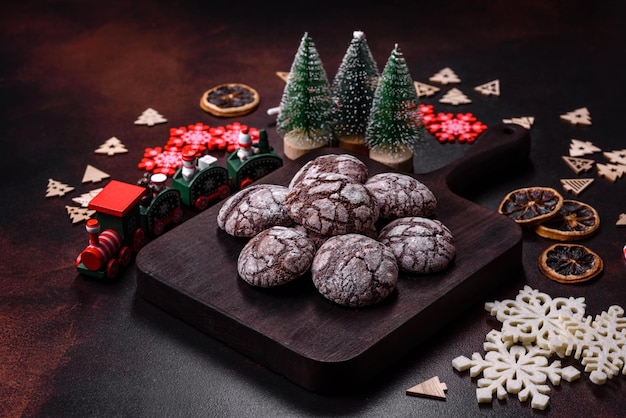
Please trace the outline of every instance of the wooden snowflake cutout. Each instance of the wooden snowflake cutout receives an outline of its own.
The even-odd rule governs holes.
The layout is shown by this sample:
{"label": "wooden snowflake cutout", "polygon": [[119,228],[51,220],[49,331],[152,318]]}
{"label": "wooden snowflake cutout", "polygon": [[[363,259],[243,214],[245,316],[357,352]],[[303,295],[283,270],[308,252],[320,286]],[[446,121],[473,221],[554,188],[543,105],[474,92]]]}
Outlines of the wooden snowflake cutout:
{"label": "wooden snowflake cutout", "polygon": [[502,122],[505,123],[517,124],[527,129],[531,129],[532,125],[534,124],[534,120],[535,118],[531,116],[527,116],[529,117],[518,117],[506,119],[503,119]]}
{"label": "wooden snowflake cutout", "polygon": [[90,182],[93,183],[101,181],[106,178],[110,178],[110,175],[98,169],[93,166],[88,164],[86,168],[82,179],[82,183],[86,183]]}
{"label": "wooden snowflake cutout", "polygon": [[452,88],[438,101],[441,103],[450,104],[454,105],[467,104],[471,103],[471,100],[460,90],[456,88]]}
{"label": "wooden snowflake cutout", "polygon": [[624,308],[615,305],[593,318],[589,316],[582,318],[570,315],[566,312],[561,312],[561,320],[565,329],[570,333],[571,337],[566,340],[554,340],[551,349],[562,357],[572,355],[585,366],[585,372],[591,372],[589,377],[592,382],[599,385],[604,384],[609,379],[620,374],[626,374],[626,318],[624,318]]}
{"label": "wooden snowflake cutout", "polygon": [[560,116],[560,118],[569,122],[575,125],[579,124],[582,125],[591,125],[591,117],[589,112],[587,108],[583,107],[572,111],[567,113]]}
{"label": "wooden snowflake cutout", "polygon": [[[559,385],[563,374],[560,361],[556,360],[550,363],[548,359],[552,353],[548,350],[532,344],[515,344],[512,340],[504,339],[500,331],[492,330],[487,335],[484,345],[485,354],[484,358],[478,353],[473,353],[471,359],[460,355],[452,361],[453,367],[459,371],[470,370],[471,377],[478,377],[482,372],[482,378],[478,379],[476,394],[478,403],[491,403],[495,392],[498,399],[502,400],[506,398],[508,394],[517,394],[519,401],[524,402],[531,398],[531,407],[535,409],[544,410],[549,402],[550,386],[546,384],[548,380],[554,385]],[[569,369],[567,375],[572,375]]]}
{"label": "wooden snowflake cutout", "polygon": [[564,190],[572,193],[577,196],[581,193],[587,188],[594,182],[593,178],[579,178],[575,179],[561,179],[560,181]]}
{"label": "wooden snowflake cutout", "polygon": [[94,215],[96,211],[89,209],[80,207],[66,206],[65,207],[68,215],[73,224],[79,223],[79,222],[88,220]]}
{"label": "wooden snowflake cutout", "polygon": [[602,150],[589,141],[584,141],[576,139],[571,139],[569,151],[569,155],[573,157],[580,157],[580,156],[592,154],[596,152],[600,152]]}
{"label": "wooden snowflake cutout", "polygon": [[99,154],[103,154],[111,156],[118,154],[127,153],[128,151],[123,143],[116,137],[112,137],[108,139],[95,150],[95,153]]}
{"label": "wooden snowflake cutout", "polygon": [[133,124],[140,125],[154,126],[154,125],[167,122],[167,119],[163,117],[160,113],[155,110],[151,108],[147,108]]}
{"label": "wooden snowflake cutout", "polygon": [[440,91],[440,88],[438,87],[423,83],[415,81],[414,80],[414,84],[418,97],[429,97],[435,94]]}
{"label": "wooden snowflake cutout", "polygon": [[488,96],[500,96],[500,84],[498,79],[497,79],[486,83],[485,83],[475,87],[474,90],[483,95]]}
{"label": "wooden snowflake cutout", "polygon": [[452,69],[448,67],[442,69],[438,72],[429,78],[429,81],[434,82],[438,82],[445,85],[453,83],[460,83],[461,81],[460,79]]}
{"label": "wooden snowflake cutout", "polygon": [[606,159],[610,160],[608,161],[615,164],[626,165],[626,149],[622,150],[608,152],[604,152],[603,154]]}
{"label": "wooden snowflake cutout", "polygon": [[619,178],[626,172],[626,166],[615,164],[603,164],[597,163],[596,165],[598,174],[599,176],[611,181],[611,182],[615,182]]}
{"label": "wooden snowflake cutout", "polygon": [[48,182],[45,197],[63,196],[68,193],[74,190],[74,187],[68,185],[59,181],[51,179],[48,179]]}
{"label": "wooden snowflake cutout", "polygon": [[561,312],[566,311],[573,316],[583,317],[586,307],[584,298],[553,298],[526,285],[519,293],[515,300],[494,301],[485,304],[485,308],[493,316],[502,323],[502,333],[504,340],[523,343],[536,343],[542,348],[546,349],[550,348],[550,341],[555,338],[559,338],[567,333],[563,328],[560,319]]}
{"label": "wooden snowflake cutout", "polygon": [[98,188],[86,193],[81,194],[79,197],[72,198],[72,202],[73,201],[77,203],[82,207],[88,207],[89,202],[101,191],[102,191],[102,188]]}
{"label": "wooden snowflake cutout", "polygon": [[565,162],[576,174],[580,174],[582,172],[586,172],[592,169],[595,163],[595,161],[591,159],[579,158],[580,157],[563,156],[562,158]]}
{"label": "wooden snowflake cutout", "polygon": [[406,394],[412,396],[418,396],[436,399],[446,399],[447,384],[440,382],[438,375],[431,378],[406,390]]}

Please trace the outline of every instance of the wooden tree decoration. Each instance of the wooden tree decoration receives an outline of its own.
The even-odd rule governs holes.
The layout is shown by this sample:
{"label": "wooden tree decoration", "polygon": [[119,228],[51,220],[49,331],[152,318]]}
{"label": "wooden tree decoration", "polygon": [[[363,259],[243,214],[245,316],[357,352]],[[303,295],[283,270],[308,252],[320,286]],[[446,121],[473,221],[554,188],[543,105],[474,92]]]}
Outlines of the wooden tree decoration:
{"label": "wooden tree decoration", "polygon": [[359,152],[368,155],[368,150],[365,144],[365,132],[368,122],[373,99],[380,75],[377,64],[374,59],[367,43],[365,35],[362,31],[355,31],[331,86],[333,98],[336,103],[338,111],[335,132],[339,140],[339,147]]}
{"label": "wooden tree decoration", "polygon": [[137,119],[134,123],[137,125],[143,125],[152,126],[163,123],[167,122],[167,119],[162,116],[159,112],[151,108],[147,108]]}
{"label": "wooden tree decoration", "polygon": [[277,119],[277,132],[284,138],[284,155],[293,160],[312,149],[323,147],[333,139],[333,127],[336,116],[336,107],[333,100],[330,85],[319,54],[311,37],[306,32],[301,41],[290,70],[281,100],[280,109]]}
{"label": "wooden tree decoration", "polygon": [[419,100],[404,57],[396,44],[384,68],[375,93],[365,137],[367,147],[370,149],[370,158],[397,169],[408,171],[413,171],[413,148],[424,140],[424,129],[419,108]]}

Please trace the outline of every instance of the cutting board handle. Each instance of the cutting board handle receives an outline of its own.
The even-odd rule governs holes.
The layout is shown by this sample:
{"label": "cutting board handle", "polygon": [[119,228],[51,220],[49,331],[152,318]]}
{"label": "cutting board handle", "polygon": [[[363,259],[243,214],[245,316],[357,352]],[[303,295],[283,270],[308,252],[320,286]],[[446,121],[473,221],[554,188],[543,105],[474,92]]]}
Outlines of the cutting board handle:
{"label": "cutting board handle", "polygon": [[439,170],[437,177],[445,181],[447,186],[453,193],[464,196],[471,194],[473,190],[479,190],[484,183],[495,176],[505,176],[524,165],[529,163],[530,141],[530,130],[516,124],[500,124],[490,128],[481,135],[476,142],[472,144],[464,156]]}

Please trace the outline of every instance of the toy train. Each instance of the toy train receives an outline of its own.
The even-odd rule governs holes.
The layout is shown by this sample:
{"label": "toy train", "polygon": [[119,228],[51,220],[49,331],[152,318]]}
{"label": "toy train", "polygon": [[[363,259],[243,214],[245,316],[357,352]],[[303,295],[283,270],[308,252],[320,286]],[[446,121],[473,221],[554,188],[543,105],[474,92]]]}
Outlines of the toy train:
{"label": "toy train", "polygon": [[257,146],[240,139],[240,149],[231,153],[227,158],[226,168],[217,164],[217,159],[207,154],[198,158],[194,150],[189,148],[182,151],[183,166],[173,175],[171,187],[166,186],[167,176],[163,174],[146,175],[134,185],[112,179],[89,203],[88,208],[96,211],[95,219],[87,220],[86,229],[89,235],[89,244],[76,258],[76,267],[79,273],[93,277],[114,279],[120,268],[129,265],[133,255],[144,246],[147,236],[160,236],[169,225],[182,222],[184,205],[200,211],[206,209],[210,203],[227,197],[234,190],[243,188],[281,166],[283,161],[269,145],[265,131],[261,129]]}

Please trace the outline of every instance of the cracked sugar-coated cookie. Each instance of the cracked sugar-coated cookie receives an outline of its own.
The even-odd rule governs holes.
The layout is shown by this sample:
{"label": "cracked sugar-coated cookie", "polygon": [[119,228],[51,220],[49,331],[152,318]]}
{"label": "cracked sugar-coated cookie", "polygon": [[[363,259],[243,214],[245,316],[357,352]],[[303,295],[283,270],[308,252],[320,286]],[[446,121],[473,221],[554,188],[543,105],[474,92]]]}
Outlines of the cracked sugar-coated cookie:
{"label": "cracked sugar-coated cookie", "polygon": [[306,163],[294,176],[289,185],[290,190],[305,177],[314,177],[322,173],[339,173],[347,176],[357,183],[365,183],[368,177],[368,169],[366,165],[356,157],[349,154],[328,154],[317,157]]}
{"label": "cracked sugar-coated cookie", "polygon": [[248,241],[240,253],[237,264],[238,272],[241,278],[248,283],[255,286],[267,288],[285,284],[303,275],[310,268],[316,249],[314,243],[304,235],[292,228],[280,226],[273,226],[261,232]]}
{"label": "cracked sugar-coated cookie", "polygon": [[366,233],[374,228],[379,215],[378,205],[376,200],[363,184],[355,182],[347,176],[336,173],[321,173],[314,177],[303,177],[298,185],[290,190],[285,199],[285,205],[288,215],[297,223],[317,233],[324,235],[336,235],[350,233]]}
{"label": "cracked sugar-coated cookie", "polygon": [[219,227],[229,234],[238,237],[252,237],[267,228],[273,226],[289,226],[293,224],[293,220],[288,215],[284,207],[285,198],[288,192],[288,187],[270,184],[258,184],[249,186],[239,191],[224,202],[217,215],[217,222]]}
{"label": "cracked sugar-coated cookie", "polygon": [[392,219],[404,217],[415,216],[427,217],[433,215],[437,205],[437,201],[432,191],[425,185],[413,177],[405,174],[390,172],[384,172],[370,177],[365,184],[366,188],[374,195],[378,202],[380,210],[380,218],[385,219]]}
{"label": "cracked sugar-coated cookie", "polygon": [[398,266],[395,258],[390,249],[380,242],[360,234],[347,234],[330,237],[318,250],[313,260],[311,268],[313,283],[320,293],[328,299],[338,304],[350,307],[361,307],[373,305],[380,302],[391,294],[395,289],[398,278]]}
{"label": "cracked sugar-coated cookie", "polygon": [[441,221],[420,217],[404,217],[392,221],[381,230],[378,240],[388,246],[395,256],[401,270],[413,273],[434,273],[445,269],[456,256],[456,248],[452,233]]}

